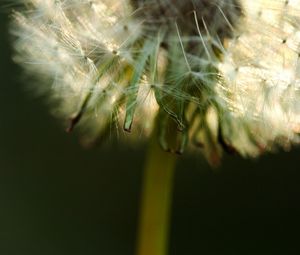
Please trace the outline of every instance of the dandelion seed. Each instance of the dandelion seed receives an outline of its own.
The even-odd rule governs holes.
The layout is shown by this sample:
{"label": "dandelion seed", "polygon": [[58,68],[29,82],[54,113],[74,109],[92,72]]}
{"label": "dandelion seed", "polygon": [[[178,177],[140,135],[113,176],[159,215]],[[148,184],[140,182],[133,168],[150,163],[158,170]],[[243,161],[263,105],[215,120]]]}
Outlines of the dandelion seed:
{"label": "dandelion seed", "polygon": [[218,163],[223,150],[239,153],[244,156],[256,156],[265,151],[273,150],[278,145],[288,149],[292,143],[299,143],[300,117],[299,91],[300,79],[300,0],[285,1],[281,0],[200,0],[196,1],[168,0],[123,0],[119,1],[107,0],[23,0],[23,5],[14,11],[12,33],[16,38],[14,59],[32,74],[36,74],[41,80],[36,86],[39,92],[49,94],[54,101],[55,114],[70,121],[69,132],[77,125],[92,141],[102,136],[110,126],[117,124],[134,133],[142,133],[146,138],[154,128],[158,129],[158,139],[163,149],[182,154],[188,144],[199,144],[210,162]]}

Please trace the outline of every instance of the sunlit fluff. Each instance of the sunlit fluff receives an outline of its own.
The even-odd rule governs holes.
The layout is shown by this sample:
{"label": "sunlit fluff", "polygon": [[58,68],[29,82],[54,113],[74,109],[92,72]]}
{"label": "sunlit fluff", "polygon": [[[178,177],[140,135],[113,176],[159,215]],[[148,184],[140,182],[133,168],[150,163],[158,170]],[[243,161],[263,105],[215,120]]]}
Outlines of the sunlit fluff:
{"label": "sunlit fluff", "polygon": [[[228,138],[228,142],[238,149],[243,155],[258,155],[262,151],[274,149],[275,144],[281,145],[288,149],[293,142],[299,143],[300,119],[300,12],[300,1],[259,0],[253,1],[243,0],[245,14],[240,28],[236,30],[236,37],[228,43],[227,50],[219,67],[222,79],[218,87],[222,99],[226,101],[226,106],[229,110],[224,110],[223,121],[228,124],[222,125],[224,136]],[[234,119],[227,120],[227,116]]]}
{"label": "sunlit fluff", "polygon": [[299,60],[300,52],[300,0],[287,1],[281,0],[207,0],[191,1],[167,0],[163,1],[151,0],[71,0],[23,0],[24,5],[14,10],[12,32],[15,36],[15,58],[30,74],[34,73],[40,80],[34,85],[39,92],[49,94],[53,100],[55,114],[70,120],[69,132],[77,123],[81,128],[81,133],[91,141],[102,138],[122,124],[124,130],[135,133],[134,137],[148,136],[155,127],[162,149],[182,153],[188,144],[199,145],[211,163],[218,163],[223,150],[240,153],[245,156],[256,156],[264,151],[273,150],[278,145],[288,148],[292,143],[297,143],[300,126],[299,80],[300,70]]}

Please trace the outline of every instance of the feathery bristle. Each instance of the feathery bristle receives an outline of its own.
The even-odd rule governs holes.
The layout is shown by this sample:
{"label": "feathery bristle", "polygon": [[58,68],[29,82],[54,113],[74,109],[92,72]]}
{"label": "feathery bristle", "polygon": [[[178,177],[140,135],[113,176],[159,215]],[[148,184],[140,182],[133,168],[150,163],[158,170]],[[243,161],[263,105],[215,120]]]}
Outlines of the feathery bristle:
{"label": "feathery bristle", "polygon": [[96,139],[103,136],[112,125],[121,124],[125,130],[142,133],[147,137],[155,126],[158,130],[158,139],[163,149],[181,154],[190,141],[201,146],[211,163],[218,163],[222,150],[239,153],[245,156],[256,156],[266,150],[273,150],[277,144],[286,148],[298,141],[300,115],[298,99],[300,67],[299,63],[300,49],[300,0],[212,0],[159,0],[93,0],[23,0],[23,7],[13,13],[12,34],[16,36],[15,47],[16,53],[14,59],[30,73],[40,77],[40,82],[35,85],[40,93],[48,93],[55,102],[55,113],[70,121],[69,132],[78,124],[84,134]]}

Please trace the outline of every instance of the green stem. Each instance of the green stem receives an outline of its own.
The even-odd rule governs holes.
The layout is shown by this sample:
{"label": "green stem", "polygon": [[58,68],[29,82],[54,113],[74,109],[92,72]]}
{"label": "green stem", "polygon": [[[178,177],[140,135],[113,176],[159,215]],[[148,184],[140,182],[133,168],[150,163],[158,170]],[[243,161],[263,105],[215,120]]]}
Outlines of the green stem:
{"label": "green stem", "polygon": [[157,139],[152,139],[149,149],[145,167],[143,186],[141,201],[140,221],[139,224],[137,244],[137,255],[166,255],[168,248],[170,213],[172,194],[172,186],[176,160],[176,155],[165,152],[158,146]]}

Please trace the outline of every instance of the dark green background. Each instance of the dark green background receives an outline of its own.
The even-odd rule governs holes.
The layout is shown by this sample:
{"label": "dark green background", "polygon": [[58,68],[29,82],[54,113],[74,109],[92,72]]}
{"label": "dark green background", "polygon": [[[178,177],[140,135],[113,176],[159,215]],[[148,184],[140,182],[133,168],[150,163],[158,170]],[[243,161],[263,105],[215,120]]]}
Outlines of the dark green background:
{"label": "dark green background", "polygon": [[[66,134],[61,125],[48,114],[48,110],[42,99],[35,99],[25,90],[25,86],[21,79],[19,67],[10,62],[11,50],[9,43],[6,14],[0,14],[0,208],[0,255],[100,255],[133,255],[139,195],[145,148],[141,146],[136,148],[126,147],[117,142],[103,148],[85,150],[80,147],[75,136]],[[206,255],[219,254],[243,255],[276,254],[281,255],[300,254],[299,241],[299,198],[300,193],[299,148],[291,152],[274,155],[267,155],[256,161],[248,161],[232,156],[225,157],[223,166],[217,171],[212,171],[201,157],[196,155],[186,155],[181,158],[176,174],[175,183],[170,247],[171,255],[201,254]]]}

